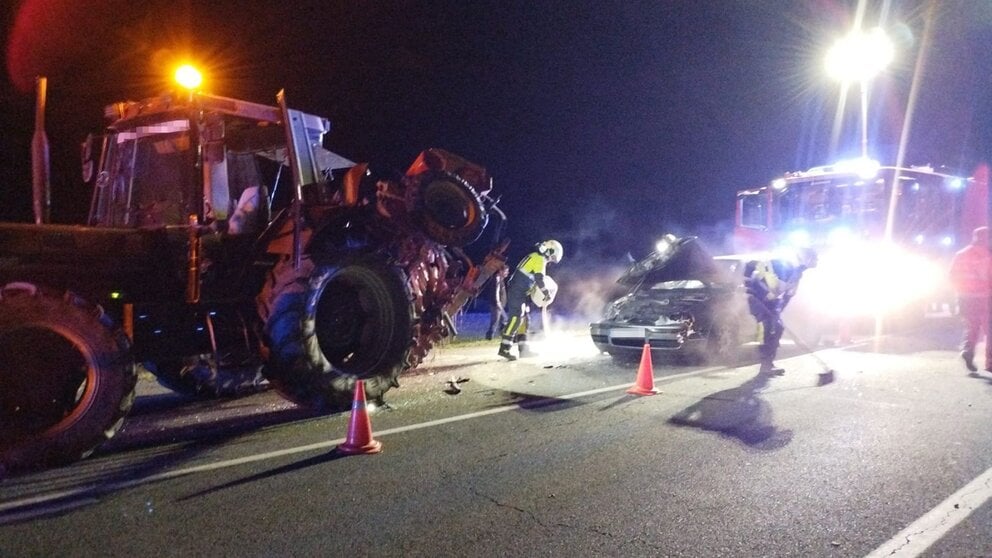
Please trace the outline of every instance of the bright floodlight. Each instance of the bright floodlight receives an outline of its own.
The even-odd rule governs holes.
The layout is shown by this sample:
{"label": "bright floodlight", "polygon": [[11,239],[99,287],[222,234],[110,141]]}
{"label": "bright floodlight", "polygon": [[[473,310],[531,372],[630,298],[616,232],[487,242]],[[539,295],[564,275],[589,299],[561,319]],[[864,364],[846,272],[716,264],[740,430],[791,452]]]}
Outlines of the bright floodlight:
{"label": "bright floodlight", "polygon": [[860,89],[861,105],[861,144],[862,158],[868,159],[867,117],[868,103],[868,83],[874,76],[882,71],[894,58],[894,47],[891,41],[880,28],[875,28],[866,33],[856,29],[836,42],[828,53],[826,60],[826,68],[829,75],[844,82],[845,86],[852,81],[857,81]]}
{"label": "bright floodlight", "polygon": [[880,167],[879,161],[875,160],[862,157],[862,158],[842,160],[835,163],[834,167],[839,172],[855,174],[860,178],[864,180],[869,180],[876,177]]}
{"label": "bright floodlight", "polygon": [[829,51],[826,60],[826,67],[828,74],[836,79],[847,81],[864,81],[869,80],[883,70],[893,60],[895,51],[893,44],[881,28],[875,28],[867,32],[856,30],[837,41]]}
{"label": "bright floodlight", "polygon": [[190,65],[184,64],[177,69],[175,73],[175,81],[187,89],[195,89],[201,85],[202,81],[202,75],[197,69]]}

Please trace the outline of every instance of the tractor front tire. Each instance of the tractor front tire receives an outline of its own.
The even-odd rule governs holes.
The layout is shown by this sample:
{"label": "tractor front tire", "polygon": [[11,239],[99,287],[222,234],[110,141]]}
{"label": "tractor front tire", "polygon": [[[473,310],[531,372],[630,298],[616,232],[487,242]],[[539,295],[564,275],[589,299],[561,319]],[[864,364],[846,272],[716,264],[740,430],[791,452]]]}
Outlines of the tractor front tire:
{"label": "tractor front tire", "polygon": [[258,392],[264,388],[264,378],[261,365],[247,364],[240,366],[218,367],[213,355],[195,355],[181,359],[172,359],[146,363],[145,367],[153,374],[161,385],[175,392],[194,397],[204,399],[238,397]]}
{"label": "tractor front tire", "polygon": [[100,306],[89,303],[70,292],[53,290],[27,283],[12,283],[0,288],[0,426],[0,463],[11,471],[65,463],[85,457],[119,430],[134,401],[137,375],[127,338]]}
{"label": "tractor front tire", "polygon": [[266,377],[279,392],[293,402],[319,410],[342,410],[350,405],[356,380],[364,379],[366,397],[375,400],[397,384],[399,374],[411,366],[418,322],[412,298],[401,270],[374,256],[344,257],[334,264],[314,265],[309,258],[304,259],[298,272],[288,260],[278,264],[259,299],[270,356],[266,369]]}

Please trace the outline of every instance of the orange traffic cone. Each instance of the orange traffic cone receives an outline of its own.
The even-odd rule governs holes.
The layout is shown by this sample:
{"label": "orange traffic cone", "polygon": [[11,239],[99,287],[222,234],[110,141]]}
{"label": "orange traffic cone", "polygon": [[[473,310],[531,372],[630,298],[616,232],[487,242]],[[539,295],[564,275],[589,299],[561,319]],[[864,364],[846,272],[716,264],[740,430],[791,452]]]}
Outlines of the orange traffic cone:
{"label": "orange traffic cone", "polygon": [[381,451],[381,443],[373,439],[371,425],[366,405],[365,389],[363,380],[356,381],[352,410],[346,441],[337,446],[338,451],[348,455],[377,453]]}
{"label": "orange traffic cone", "polygon": [[646,342],[643,349],[642,356],[634,385],[625,392],[637,395],[653,395],[659,392],[654,386],[653,368],[652,364],[650,344]]}

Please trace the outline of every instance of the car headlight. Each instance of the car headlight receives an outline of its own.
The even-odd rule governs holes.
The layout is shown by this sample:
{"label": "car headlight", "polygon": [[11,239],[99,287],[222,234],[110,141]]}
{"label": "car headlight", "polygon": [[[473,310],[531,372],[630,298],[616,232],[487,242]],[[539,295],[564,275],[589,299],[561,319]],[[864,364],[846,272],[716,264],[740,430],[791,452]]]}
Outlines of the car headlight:
{"label": "car headlight", "polygon": [[603,319],[607,321],[616,319],[619,315],[621,310],[627,299],[627,296],[619,299],[612,301],[606,305],[602,313],[603,315]]}

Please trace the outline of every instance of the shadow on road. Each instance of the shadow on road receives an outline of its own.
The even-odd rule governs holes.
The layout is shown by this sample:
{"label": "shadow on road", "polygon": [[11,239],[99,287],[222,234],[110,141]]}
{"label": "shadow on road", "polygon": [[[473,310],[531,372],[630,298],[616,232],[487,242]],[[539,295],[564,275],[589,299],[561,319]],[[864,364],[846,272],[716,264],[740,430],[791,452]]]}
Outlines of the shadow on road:
{"label": "shadow on road", "polygon": [[181,502],[201,497],[223,490],[255,482],[276,476],[296,471],[305,469],[309,467],[330,462],[347,456],[336,448],[331,451],[266,471],[226,483],[176,499]]}
{"label": "shadow on road", "polygon": [[506,393],[508,400],[502,404],[517,404],[521,409],[530,411],[541,412],[555,412],[577,407],[586,403],[573,399],[566,399],[511,391]]}
{"label": "shadow on road", "polygon": [[[23,480],[31,485],[17,487],[21,479],[14,477],[4,488],[10,488],[12,493],[19,492],[24,504],[11,506],[0,512],[0,525],[16,524],[40,518],[57,517],[100,502],[101,498],[137,484],[169,478],[173,470],[214,448],[216,444],[236,438],[239,434],[233,433],[228,436],[210,438],[183,444],[166,452],[156,452],[142,459],[119,459],[113,455],[57,470],[62,474]],[[54,498],[35,498],[35,494],[57,494]]]}
{"label": "shadow on road", "polygon": [[980,372],[969,372],[968,375],[969,378],[980,380],[989,385],[992,386],[992,375],[979,373]]}
{"label": "shadow on road", "polygon": [[[174,394],[160,394],[140,397],[136,402],[134,412],[118,435],[99,448],[92,458],[63,467],[38,472],[22,471],[3,480],[3,487],[11,500],[24,499],[24,504],[0,511],[0,525],[18,523],[41,517],[54,517],[98,502],[104,496],[150,480],[170,478],[179,469],[220,445],[239,439],[267,426],[321,416],[313,410],[294,406],[280,399],[260,394],[247,397],[221,400],[202,400]],[[35,494],[62,494],[58,497],[35,499]]]}
{"label": "shadow on road", "polygon": [[268,426],[320,416],[318,412],[308,408],[295,406],[279,401],[277,407],[269,410],[255,398],[222,401],[197,401],[177,406],[162,406],[153,410],[146,408],[132,415],[120,433],[98,449],[97,455],[112,453],[175,442],[184,442],[234,437]]}
{"label": "shadow on road", "polygon": [[682,427],[691,427],[716,433],[729,438],[735,439],[748,446],[767,451],[782,449],[791,442],[793,435],[791,430],[777,428],[772,421],[772,413],[770,405],[759,396],[760,392],[769,382],[771,375],[758,374],[740,386],[711,394],[684,409],[669,419],[667,423]]}

